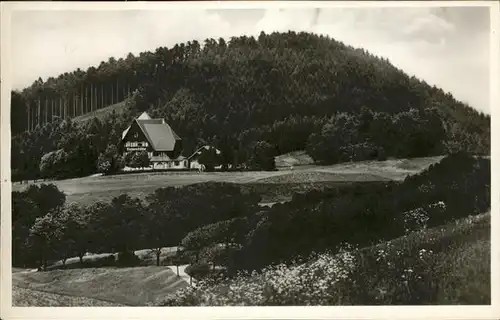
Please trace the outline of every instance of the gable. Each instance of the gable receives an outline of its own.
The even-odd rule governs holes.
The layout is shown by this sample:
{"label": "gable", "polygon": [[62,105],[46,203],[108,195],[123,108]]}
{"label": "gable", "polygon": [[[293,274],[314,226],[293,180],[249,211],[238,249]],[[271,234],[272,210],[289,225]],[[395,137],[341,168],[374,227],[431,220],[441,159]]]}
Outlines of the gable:
{"label": "gable", "polygon": [[138,124],[135,120],[134,120],[130,127],[127,130],[123,138],[123,142],[141,142],[145,141],[146,142],[151,143]]}
{"label": "gable", "polygon": [[138,120],[150,120],[152,119],[147,112],[143,112],[137,119]]}

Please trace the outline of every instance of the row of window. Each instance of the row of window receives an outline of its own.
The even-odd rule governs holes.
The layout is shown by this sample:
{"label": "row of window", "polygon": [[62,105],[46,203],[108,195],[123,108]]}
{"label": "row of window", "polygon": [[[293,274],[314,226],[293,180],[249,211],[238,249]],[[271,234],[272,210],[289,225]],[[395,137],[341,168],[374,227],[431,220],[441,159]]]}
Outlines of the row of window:
{"label": "row of window", "polygon": [[127,147],[148,147],[148,142],[128,142],[124,145]]}
{"label": "row of window", "polygon": [[[172,166],[172,162],[162,163],[160,162],[159,166],[165,166],[169,168],[173,167]],[[181,162],[179,161],[174,161],[173,166],[179,166]],[[188,161],[186,160],[183,161],[183,166],[186,167],[188,166]]]}

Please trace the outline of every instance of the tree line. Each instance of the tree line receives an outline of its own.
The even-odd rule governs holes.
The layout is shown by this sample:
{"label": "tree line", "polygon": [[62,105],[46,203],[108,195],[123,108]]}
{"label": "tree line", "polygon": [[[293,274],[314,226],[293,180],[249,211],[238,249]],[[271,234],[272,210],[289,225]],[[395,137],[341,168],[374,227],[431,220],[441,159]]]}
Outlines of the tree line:
{"label": "tree line", "polygon": [[[257,37],[233,37],[230,41],[208,39],[202,44],[196,41],[178,44],[171,48],[160,47],[153,52],[145,52],[136,57],[130,54],[124,59],[113,59],[84,71],[80,70],[36,83],[20,92],[14,92],[12,98],[13,168],[21,174],[27,173],[31,176],[38,174],[41,157],[62,147],[60,123],[70,123],[71,116],[59,115],[51,122],[42,122],[28,133],[26,112],[28,104],[54,96],[58,99],[69,94],[82,95],[82,85],[90,88],[85,100],[99,108],[124,99],[124,106],[118,113],[112,113],[99,120],[92,119],[89,124],[71,124],[71,130],[62,135],[77,135],[82,151],[95,143],[96,120],[115,129],[99,132],[107,147],[99,145],[95,154],[88,153],[82,172],[96,172],[99,155],[105,152],[108,145],[116,144],[120,134],[140,112],[147,110],[154,117],[163,117],[182,138],[187,154],[203,144],[215,145],[224,152],[225,163],[244,163],[258,168],[273,166],[268,162],[272,155],[307,149],[319,160],[329,162],[340,161],[323,149],[331,143],[343,149],[341,158],[358,158],[408,155],[415,154],[425,155],[462,151],[490,154],[490,117],[456,100],[449,94],[399,70],[387,60],[327,37],[308,33],[283,33],[261,34]],[[264,158],[254,156],[255,147],[263,152]],[[21,157],[29,158],[30,164],[17,161]],[[370,117],[376,123],[368,127]]]}
{"label": "tree line", "polygon": [[143,200],[131,197],[125,194],[114,198],[108,202],[99,201],[88,205],[82,205],[75,203],[66,203],[64,194],[51,184],[33,185],[21,192],[12,192],[13,204],[13,263],[17,266],[39,266],[46,267],[51,262],[58,260],[66,261],[69,257],[79,257],[82,265],[85,252],[102,253],[118,253],[125,256],[130,255],[136,250],[148,248],[157,254],[157,264],[162,247],[178,246],[185,234],[201,226],[255,212],[261,197],[251,194],[243,194],[237,185],[219,183],[206,183],[178,188],[172,187],[160,188]]}

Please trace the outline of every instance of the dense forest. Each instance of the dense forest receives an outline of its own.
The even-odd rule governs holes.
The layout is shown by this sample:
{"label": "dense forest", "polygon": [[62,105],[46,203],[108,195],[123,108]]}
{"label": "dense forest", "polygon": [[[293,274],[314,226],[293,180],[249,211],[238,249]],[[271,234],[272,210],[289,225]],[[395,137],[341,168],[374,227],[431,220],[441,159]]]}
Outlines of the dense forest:
{"label": "dense forest", "polygon": [[[305,149],[317,162],[332,163],[352,160],[423,156],[463,151],[479,154],[490,154],[490,117],[456,100],[449,94],[399,70],[387,60],[327,37],[306,33],[283,33],[261,34],[257,38],[244,36],[232,38],[228,41],[208,39],[202,44],[197,41],[178,44],[171,48],[161,47],[152,52],[144,52],[137,56],[129,53],[125,59],[112,58],[96,67],[62,74],[56,78],[38,79],[28,88],[11,94],[12,158],[13,180],[38,178],[42,176],[56,178],[86,175],[100,170],[109,171],[118,169],[121,162],[115,148],[122,132],[139,112],[148,110],[153,117],[164,117],[184,141],[186,155],[202,143],[210,143],[223,151],[222,162],[262,169],[272,169],[273,163],[269,159],[278,154]],[[73,122],[71,118],[123,101],[121,112],[110,113],[103,119],[95,118],[86,122]],[[41,169],[41,159],[48,153],[52,153],[43,167],[59,168],[44,174]]]}

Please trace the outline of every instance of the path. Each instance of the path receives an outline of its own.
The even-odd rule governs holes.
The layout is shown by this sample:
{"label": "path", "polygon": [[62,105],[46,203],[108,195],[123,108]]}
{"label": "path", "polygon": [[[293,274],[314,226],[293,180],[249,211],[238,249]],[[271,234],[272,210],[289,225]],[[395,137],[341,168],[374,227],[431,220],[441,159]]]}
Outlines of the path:
{"label": "path", "polygon": [[[190,284],[190,277],[185,271],[186,267],[187,267],[190,265],[188,264],[184,265],[180,265],[178,266],[179,276],[185,281],[189,284]],[[174,265],[170,266],[168,266],[176,275],[177,273],[177,267]],[[193,278],[191,286],[195,286],[195,281]]]}

